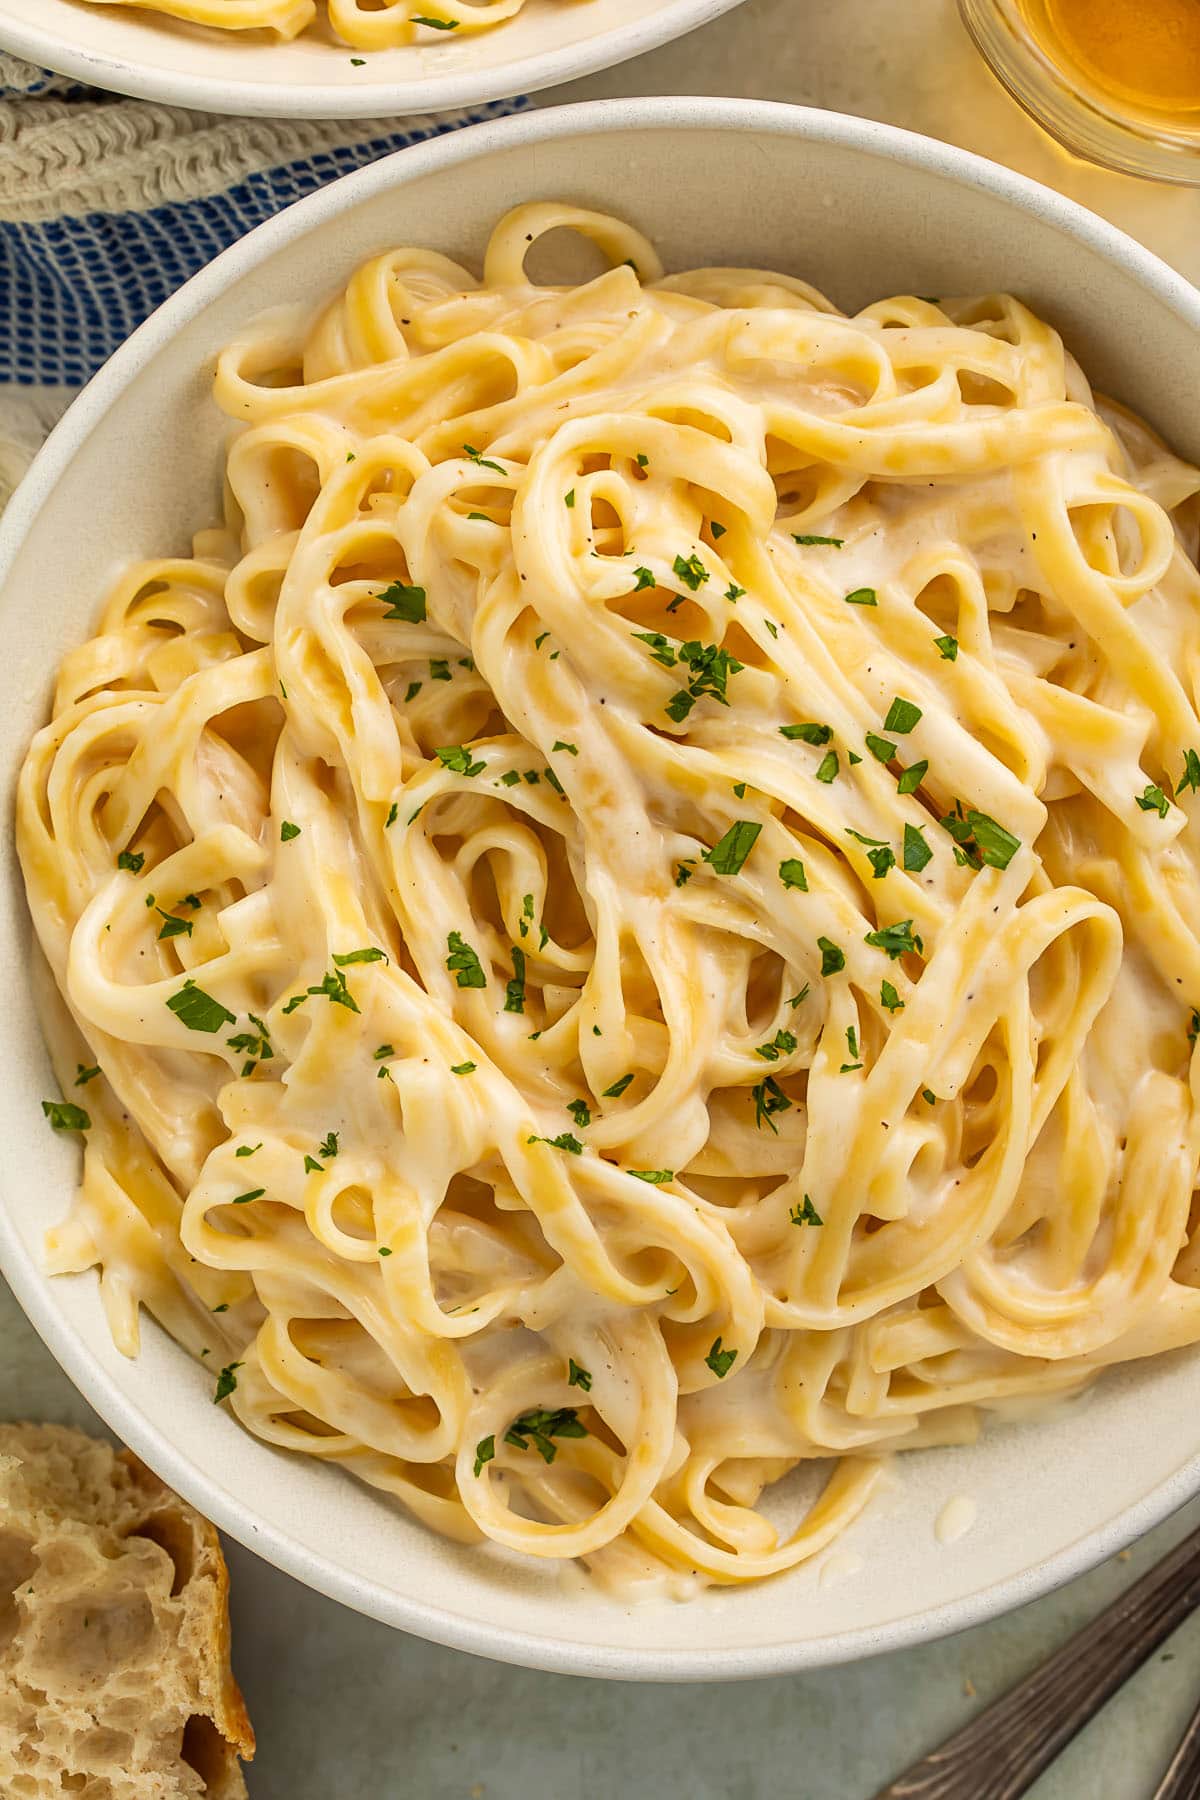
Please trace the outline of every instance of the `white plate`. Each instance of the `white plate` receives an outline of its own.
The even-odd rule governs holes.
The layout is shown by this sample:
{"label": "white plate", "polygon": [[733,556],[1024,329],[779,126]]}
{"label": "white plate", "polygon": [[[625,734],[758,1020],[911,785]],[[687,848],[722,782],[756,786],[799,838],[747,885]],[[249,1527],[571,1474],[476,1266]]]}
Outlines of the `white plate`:
{"label": "white plate", "polygon": [[87,5],[81,0],[0,0],[0,48],[103,89],[203,110],[280,118],[382,118],[463,108],[573,80],[647,52],[731,10],[741,0],[530,0],[518,16],[493,29],[385,51],[357,52],[335,43],[327,33],[309,32],[290,44],[268,41],[267,34],[219,32],[136,10]]}
{"label": "white plate", "polygon": [[[64,649],[85,636],[107,576],[129,557],[181,553],[218,506],[223,423],[207,397],[214,353],[248,318],[284,298],[328,296],[364,257],[403,240],[477,257],[493,219],[515,200],[550,195],[623,211],[655,238],[669,266],[742,261],[803,273],[849,308],[890,292],[970,292],[1010,286],[1055,322],[1101,386],[1143,411],[1182,450],[1200,456],[1194,373],[1200,346],[1200,295],[1162,263],[1098,219],[1033,183],[944,145],[861,120],[757,102],[636,100],[525,115],[434,140],[346,178],[277,217],[217,259],[143,326],[94,381],[51,438],[0,527],[0,615],[8,672],[0,757],[10,780],[46,705],[52,671]],[[715,1591],[689,1607],[655,1603],[628,1611],[535,1565],[438,1540],[344,1474],[267,1449],[211,1404],[211,1379],[148,1322],[141,1360],[129,1364],[112,1349],[92,1276],[48,1280],[38,1270],[42,1231],[65,1211],[78,1151],[43,1128],[38,1101],[53,1088],[26,979],[31,939],[10,841],[4,844],[8,878],[0,890],[0,956],[10,973],[0,1017],[0,1264],[50,1349],[109,1424],[160,1474],[237,1538],[310,1585],[380,1619],[469,1651],[560,1671],[652,1679],[717,1679],[774,1673],[890,1649],[965,1626],[1037,1595],[1124,1544],[1200,1489],[1200,1355],[1182,1355],[1122,1371],[1051,1421],[996,1429],[975,1449],[922,1453],[900,1462],[897,1482],[835,1552],[826,1582],[814,1567],[754,1588]],[[962,1492],[979,1503],[976,1527],[952,1546],[938,1546],[933,1524],[944,1502]],[[862,1558],[861,1572],[848,1577],[844,1551]]]}

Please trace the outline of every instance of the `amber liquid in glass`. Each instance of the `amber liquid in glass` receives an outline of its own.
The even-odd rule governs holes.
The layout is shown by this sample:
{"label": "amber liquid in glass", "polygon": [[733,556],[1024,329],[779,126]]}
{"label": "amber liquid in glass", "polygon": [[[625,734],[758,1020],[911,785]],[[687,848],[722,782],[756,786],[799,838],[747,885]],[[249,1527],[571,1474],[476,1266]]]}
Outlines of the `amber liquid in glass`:
{"label": "amber liquid in glass", "polygon": [[1121,112],[1174,129],[1200,133],[1200,0],[1018,0],[1019,9],[1045,55],[1080,87],[1093,90],[1108,112]]}

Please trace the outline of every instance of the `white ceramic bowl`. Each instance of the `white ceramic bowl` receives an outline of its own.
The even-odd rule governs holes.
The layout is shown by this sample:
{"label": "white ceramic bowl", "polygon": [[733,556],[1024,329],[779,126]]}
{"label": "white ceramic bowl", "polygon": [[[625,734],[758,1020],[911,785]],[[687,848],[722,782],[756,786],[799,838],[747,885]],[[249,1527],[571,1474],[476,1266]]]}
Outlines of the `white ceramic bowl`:
{"label": "white ceramic bowl", "polygon": [[[1144,250],[1078,207],[1021,178],[947,146],[861,120],[755,102],[642,100],[525,115],[434,140],[348,177],[287,211],[221,256],[145,324],[93,382],[54,434],[0,526],[0,603],[10,697],[0,720],[0,761],[10,780],[45,707],[53,666],[87,630],[107,575],[129,557],[181,552],[218,506],[223,423],[208,399],[214,353],[246,319],[284,298],[327,296],[364,257],[402,240],[477,257],[491,221],[517,199],[551,195],[624,211],[655,238],[669,266],[742,261],[803,273],[851,308],[893,291],[968,292],[1010,286],[1053,320],[1103,387],[1146,413],[1181,449],[1200,456],[1194,373],[1200,348],[1200,295]],[[78,1151],[43,1128],[38,1101],[53,1090],[25,969],[31,937],[10,842],[0,898],[0,956],[10,972],[0,1026],[5,1079],[0,1090],[0,1263],[30,1317],[59,1361],[110,1425],[158,1472],[234,1536],[312,1586],[384,1621],[470,1651],[553,1670],[647,1679],[738,1678],[849,1659],[957,1629],[1029,1599],[1123,1545],[1200,1489],[1200,1355],[1182,1355],[1122,1371],[1050,1421],[997,1428],[975,1449],[920,1453],[901,1462],[897,1481],[832,1555],[825,1574],[846,1573],[846,1550],[863,1559],[857,1576],[831,1581],[816,1566],[748,1590],[716,1590],[690,1606],[651,1603],[630,1611],[559,1579],[550,1568],[438,1540],[341,1472],[271,1451],[211,1404],[211,1379],[147,1321],[141,1360],[129,1364],[112,1349],[92,1276],[47,1280],[38,1269],[43,1229],[65,1209]],[[933,1525],[943,1503],[962,1492],[978,1502],[978,1524],[958,1543],[939,1547]]]}
{"label": "white ceramic bowl", "polygon": [[387,117],[463,108],[573,80],[647,52],[731,10],[741,0],[529,0],[519,15],[494,29],[414,44],[388,51],[353,52],[317,31],[286,44],[267,41],[266,35],[217,32],[137,10],[86,5],[80,0],[0,0],[0,47],[100,88],[198,109],[246,115],[306,119]]}

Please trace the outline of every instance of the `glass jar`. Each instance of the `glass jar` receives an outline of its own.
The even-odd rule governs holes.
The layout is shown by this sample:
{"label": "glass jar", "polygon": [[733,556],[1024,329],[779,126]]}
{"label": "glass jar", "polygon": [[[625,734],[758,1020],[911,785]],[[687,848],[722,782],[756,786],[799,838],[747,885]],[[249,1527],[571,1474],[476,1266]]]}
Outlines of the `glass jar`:
{"label": "glass jar", "polygon": [[1200,0],[958,0],[964,23],[995,75],[1033,118],[1070,150],[1094,162],[1122,172],[1185,185],[1200,185]]}

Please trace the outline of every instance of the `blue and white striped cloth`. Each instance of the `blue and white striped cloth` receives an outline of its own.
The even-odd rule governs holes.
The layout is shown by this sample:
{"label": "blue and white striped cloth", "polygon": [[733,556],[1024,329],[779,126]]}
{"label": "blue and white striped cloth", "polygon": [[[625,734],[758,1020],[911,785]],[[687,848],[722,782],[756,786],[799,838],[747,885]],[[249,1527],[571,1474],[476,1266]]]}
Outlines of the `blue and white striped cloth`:
{"label": "blue and white striped cloth", "polygon": [[308,122],[231,119],[101,94],[0,53],[0,413],[7,388],[79,388],[154,308],[217,253],[280,209],[346,172],[424,138],[529,106],[524,97],[456,114],[392,120]]}

